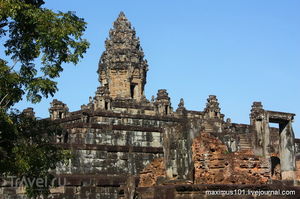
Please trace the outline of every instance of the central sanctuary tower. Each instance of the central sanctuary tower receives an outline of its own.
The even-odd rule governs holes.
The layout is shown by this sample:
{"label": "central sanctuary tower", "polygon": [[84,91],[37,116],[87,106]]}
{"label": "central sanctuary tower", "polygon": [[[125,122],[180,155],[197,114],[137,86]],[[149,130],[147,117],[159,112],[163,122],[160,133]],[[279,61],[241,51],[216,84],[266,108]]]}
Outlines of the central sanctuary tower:
{"label": "central sanctuary tower", "polygon": [[148,68],[147,62],[144,58],[144,54],[140,44],[139,38],[136,37],[136,33],[130,22],[128,21],[123,12],[121,12],[118,17],[109,33],[109,38],[105,42],[106,49],[103,53],[100,59],[98,71],[100,81],[103,89],[108,91],[111,98],[114,99],[132,99],[138,101],[140,101],[145,98],[144,93],[144,87],[146,83],[146,76]]}

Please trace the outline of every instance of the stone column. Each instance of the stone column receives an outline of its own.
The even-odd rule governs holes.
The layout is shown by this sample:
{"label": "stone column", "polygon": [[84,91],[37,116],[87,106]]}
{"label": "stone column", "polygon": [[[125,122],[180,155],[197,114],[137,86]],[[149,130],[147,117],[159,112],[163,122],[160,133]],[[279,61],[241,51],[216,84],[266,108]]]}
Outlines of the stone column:
{"label": "stone column", "polygon": [[261,155],[265,157],[269,157],[269,150],[268,148],[270,141],[269,118],[269,117],[268,113],[264,110],[262,105],[261,102],[254,102],[252,106],[250,117],[250,121],[252,126],[253,126],[255,131],[256,137],[254,148],[255,155]]}
{"label": "stone column", "polygon": [[271,157],[270,156],[269,152],[270,136],[269,121],[269,117],[266,113],[266,116],[264,120],[262,121],[263,135],[263,156],[267,158]]}
{"label": "stone column", "polygon": [[279,148],[280,158],[281,170],[282,180],[293,180],[294,178],[295,164],[295,152],[294,137],[294,133],[292,127],[291,121],[287,121],[287,122],[279,124],[280,138],[280,144]]}
{"label": "stone column", "polygon": [[163,142],[164,158],[164,162],[165,166],[166,174],[167,179],[169,179],[173,178],[173,173],[172,156],[171,148],[172,138],[172,128],[165,126],[163,129]]}

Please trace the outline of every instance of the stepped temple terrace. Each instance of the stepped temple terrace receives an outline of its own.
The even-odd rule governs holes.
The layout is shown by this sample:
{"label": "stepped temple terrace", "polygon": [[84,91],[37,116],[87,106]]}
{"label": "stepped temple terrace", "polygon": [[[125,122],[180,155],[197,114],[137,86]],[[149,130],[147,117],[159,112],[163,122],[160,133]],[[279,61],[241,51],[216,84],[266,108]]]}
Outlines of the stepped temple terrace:
{"label": "stepped temple terrace", "polygon": [[[58,166],[54,172],[57,177],[65,180],[64,184],[51,190],[51,197],[58,199],[136,199],[167,199],[174,198],[178,199],[205,198],[256,198],[256,195],[207,195],[207,189],[211,192],[241,190],[260,190],[265,191],[294,190],[294,194],[284,198],[300,198],[300,139],[295,139],[292,125],[296,114],[263,109],[263,103],[257,101],[249,105],[249,119],[249,124],[237,124],[221,112],[221,107],[215,95],[209,95],[204,110],[187,110],[182,98],[176,106],[172,105],[167,90],[159,89],[156,95],[149,99],[145,97],[144,91],[147,80],[147,71],[151,69],[146,60],[135,30],[122,11],[109,32],[109,37],[105,42],[105,50],[101,55],[97,71],[99,78],[99,87],[95,89],[95,94],[86,105],[82,105],[80,110],[70,112],[66,103],[55,99],[51,104],[49,110],[49,119],[53,120],[66,129],[65,134],[56,138],[56,144],[72,151],[72,156],[67,166]],[[21,188],[13,189],[1,187],[0,199],[9,198],[18,199],[25,195]],[[24,109],[25,114],[35,116],[32,108]],[[270,123],[278,123],[278,128],[270,127]],[[278,198],[269,194],[260,198]]]}

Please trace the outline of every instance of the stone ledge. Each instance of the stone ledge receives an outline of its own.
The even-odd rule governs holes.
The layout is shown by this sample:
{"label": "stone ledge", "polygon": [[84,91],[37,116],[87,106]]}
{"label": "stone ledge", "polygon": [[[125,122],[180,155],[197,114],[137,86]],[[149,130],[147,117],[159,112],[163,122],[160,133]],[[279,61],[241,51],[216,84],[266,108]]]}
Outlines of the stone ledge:
{"label": "stone ledge", "polygon": [[61,144],[59,143],[56,145],[60,146],[65,149],[85,150],[97,150],[111,152],[127,152],[146,153],[163,153],[163,148],[161,147],[148,147],[130,146],[125,146],[107,145],[89,144]]}
{"label": "stone ledge", "polygon": [[137,109],[152,110],[154,111],[154,107],[149,105],[142,105],[135,102],[134,104],[134,102],[122,101],[112,101],[112,107],[121,108],[133,108]]}
{"label": "stone ledge", "polygon": [[67,128],[91,128],[96,129],[115,130],[124,130],[133,131],[152,132],[162,132],[162,130],[161,128],[153,127],[135,126],[131,125],[117,125],[109,124],[111,125],[105,124],[100,124],[94,123],[88,124],[90,123],[77,122],[79,123],[65,124],[64,127]]}
{"label": "stone ledge", "polygon": [[182,118],[180,118],[169,116],[165,116],[167,115],[161,116],[158,115],[154,116],[146,115],[137,114],[119,113],[115,113],[111,111],[96,111],[92,113],[91,116],[100,116],[113,117],[124,118],[141,119],[159,120],[160,121],[178,122],[183,122],[186,121]]}
{"label": "stone ledge", "polygon": [[66,186],[94,186],[92,187],[99,186],[118,187],[126,181],[127,177],[126,175],[116,175],[112,176],[106,175],[99,175],[95,174],[91,175],[85,174],[79,175],[81,174],[59,174],[61,175],[56,175],[57,178],[61,180],[61,182],[64,182],[64,178],[66,182]]}

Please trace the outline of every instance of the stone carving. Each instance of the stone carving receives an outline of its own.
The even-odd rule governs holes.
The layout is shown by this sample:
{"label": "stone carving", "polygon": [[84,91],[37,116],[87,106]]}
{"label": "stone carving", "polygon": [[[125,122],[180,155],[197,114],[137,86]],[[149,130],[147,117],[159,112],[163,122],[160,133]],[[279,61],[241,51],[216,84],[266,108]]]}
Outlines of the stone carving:
{"label": "stone carving", "polygon": [[98,71],[99,76],[99,80],[103,86],[107,87],[110,93],[110,95],[113,99],[117,98],[134,99],[139,101],[143,98],[144,94],[144,87],[146,83],[146,76],[148,68],[147,62],[144,58],[144,54],[142,49],[140,45],[139,38],[137,38],[135,30],[131,27],[131,23],[128,21],[123,12],[121,12],[118,17],[109,33],[109,39],[105,40],[105,45],[106,49],[103,53],[100,59]]}

